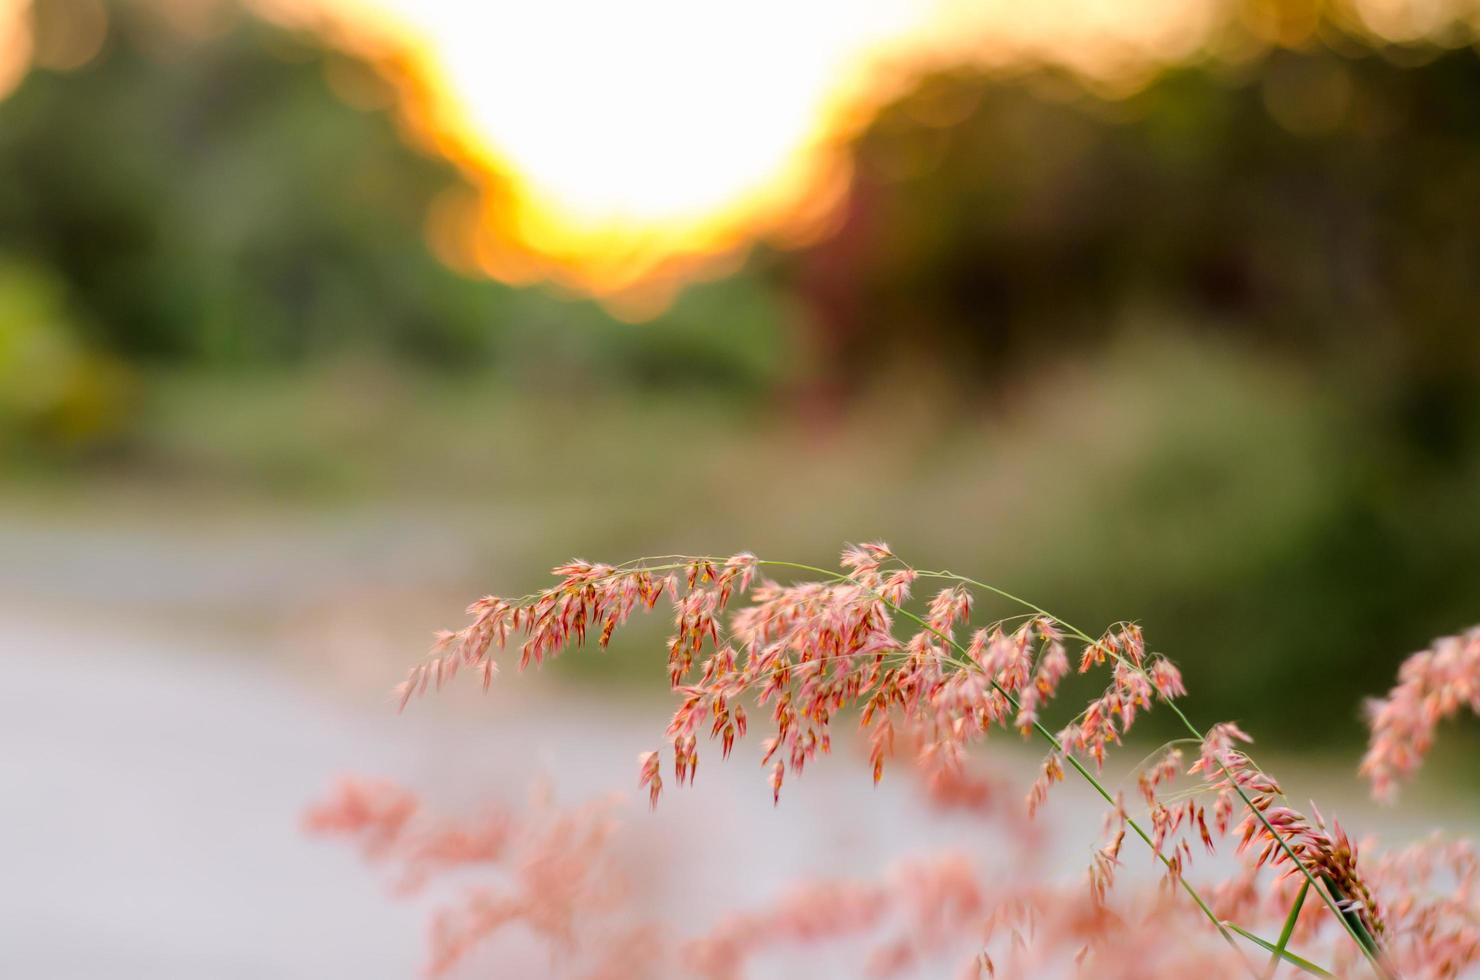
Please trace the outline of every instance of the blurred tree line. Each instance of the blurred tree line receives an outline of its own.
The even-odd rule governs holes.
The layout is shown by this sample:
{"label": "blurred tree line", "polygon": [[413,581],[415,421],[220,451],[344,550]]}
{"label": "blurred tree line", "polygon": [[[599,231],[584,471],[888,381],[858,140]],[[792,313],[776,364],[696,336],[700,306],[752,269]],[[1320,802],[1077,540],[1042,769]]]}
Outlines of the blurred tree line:
{"label": "blurred tree line", "polygon": [[[711,299],[643,331],[578,331],[629,381],[779,384],[793,355],[764,356],[782,337],[755,324],[764,318],[798,327],[790,298],[801,298],[815,384],[845,387],[900,359],[930,361],[972,380],[1106,338],[1151,316],[1193,331],[1224,331],[1319,363],[1377,364],[1394,397],[1415,441],[1460,441],[1480,354],[1480,167],[1480,61],[1471,49],[1378,51],[1352,40],[1341,49],[1276,50],[1238,65],[1210,62],[1170,72],[1132,97],[1107,102],[1048,72],[1008,79],[963,72],[936,74],[882,113],[853,146],[858,175],[840,232],[807,250],[759,255]],[[497,359],[522,324],[610,322],[591,304],[456,276],[428,253],[421,228],[435,196],[462,181],[450,164],[415,153],[400,138],[373,70],[317,42],[238,14],[210,36],[176,36],[150,5],[114,1],[102,51],[79,68],[33,71],[0,106],[0,259],[61,289],[75,339],[126,363],[206,362],[224,366],[300,360],[365,344],[444,369]],[[62,0],[39,0],[38,48],[67,27]],[[699,328],[719,314],[726,330]]]}
{"label": "blurred tree line", "polygon": [[896,358],[931,358],[972,380],[1006,371],[1065,347],[1089,345],[1153,319],[1256,341],[1271,352],[1350,372],[1386,389],[1409,439],[1437,451],[1476,434],[1460,429],[1480,395],[1480,60],[1472,49],[1407,54],[1402,66],[1374,49],[1277,51],[1243,66],[1211,64],[1174,71],[1128,100],[1105,102],[1051,76],[1016,85],[969,74],[937,74],[884,112],[857,143],[858,175],[842,233],[799,257],[796,280],[830,336],[837,376],[853,379]]}
{"label": "blurred tree line", "polygon": [[421,247],[419,228],[423,209],[450,178],[446,168],[406,150],[384,118],[347,107],[325,85],[322,60],[331,56],[243,18],[236,29],[203,43],[171,38],[142,5],[116,4],[106,49],[88,65],[68,72],[37,70],[0,107],[0,248],[47,266],[67,282],[89,341],[125,359],[203,359],[222,363],[303,356],[348,342],[377,341],[423,356],[461,354],[485,341],[481,324],[498,294],[447,274]]}
{"label": "blurred tree line", "polygon": [[[590,302],[461,277],[433,258],[422,227],[435,196],[464,180],[449,163],[416,152],[403,141],[389,110],[390,93],[371,68],[308,37],[268,25],[237,11],[217,31],[181,34],[149,3],[108,2],[105,39],[96,57],[61,70],[38,66],[0,106],[0,346],[0,435],[64,443],[113,433],[129,411],[129,376],[175,364],[226,370],[292,364],[366,349],[445,372],[528,358],[531,349],[596,383],[638,385],[683,381],[718,385],[738,395],[770,386],[783,363],[788,314],[772,289],[750,279],[701,287],[646,331],[618,324]],[[65,47],[78,25],[66,0],[38,0],[35,13],[37,51]],[[17,393],[40,363],[57,364],[56,350],[71,351],[70,383]]]}

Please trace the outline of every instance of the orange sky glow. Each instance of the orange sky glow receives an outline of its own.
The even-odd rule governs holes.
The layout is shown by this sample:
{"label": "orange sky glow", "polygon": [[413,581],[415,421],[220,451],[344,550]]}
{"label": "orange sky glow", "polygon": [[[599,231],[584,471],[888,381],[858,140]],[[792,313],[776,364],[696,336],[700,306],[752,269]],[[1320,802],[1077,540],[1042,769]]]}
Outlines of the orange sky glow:
{"label": "orange sky glow", "polygon": [[[925,70],[961,66],[1011,73],[1052,65],[1080,77],[1089,90],[1113,97],[1134,91],[1166,66],[1208,56],[1237,60],[1271,44],[1309,44],[1324,0],[750,0],[743,4],[675,0],[542,0],[536,3],[463,0],[247,0],[254,11],[273,21],[318,32],[375,63],[397,89],[399,114],[411,139],[459,163],[472,189],[450,191],[431,208],[426,224],[428,243],[448,265],[515,284],[546,282],[598,298],[616,314],[639,321],[661,311],[686,282],[731,271],[755,241],[794,246],[827,234],[849,183],[846,143],[878,107]],[[1480,25],[1480,0],[1345,0],[1344,15],[1356,29],[1397,42],[1434,40],[1458,19]],[[27,58],[23,0],[0,0],[0,92],[15,82]],[[153,0],[179,9],[193,0]]]}
{"label": "orange sky glow", "polygon": [[923,69],[966,63],[1008,67],[1053,61],[1107,86],[1131,84],[1156,66],[1188,57],[1206,40],[1222,0],[1043,0],[1027,5],[1006,0],[753,0],[745,5],[649,0],[620,4],[551,0],[538,4],[471,4],[440,0],[281,0],[264,6],[269,16],[326,27],[343,43],[394,63],[407,114],[419,136],[464,165],[480,192],[441,201],[427,221],[430,243],[449,263],[514,283],[548,280],[597,296],[616,314],[639,320],[660,311],[684,282],[727,272],[757,239],[786,247],[827,233],[849,182],[848,160],[842,145],[880,105]]}

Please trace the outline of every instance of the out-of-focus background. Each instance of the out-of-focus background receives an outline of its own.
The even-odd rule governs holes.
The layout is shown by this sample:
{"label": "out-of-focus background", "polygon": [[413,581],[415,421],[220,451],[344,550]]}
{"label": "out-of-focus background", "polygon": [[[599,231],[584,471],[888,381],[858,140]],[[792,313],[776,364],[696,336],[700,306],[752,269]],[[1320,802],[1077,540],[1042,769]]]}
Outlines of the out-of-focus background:
{"label": "out-of-focus background", "polygon": [[[143,975],[402,975],[415,964],[416,920],[395,919],[396,953],[351,941],[382,908],[370,879],[305,858],[293,811],[340,769],[388,768],[475,796],[515,767],[627,777],[662,720],[661,623],[635,631],[609,655],[569,657],[532,679],[503,675],[496,697],[420,705],[424,720],[393,719],[385,690],[474,595],[527,592],[560,559],[746,550],[826,564],[844,541],[883,538],[917,565],[969,571],[1088,625],[1133,618],[1183,667],[1201,720],[1238,719],[1268,746],[1339,782],[1360,751],[1362,697],[1385,690],[1402,655],[1480,620],[1480,14],[1470,0],[1165,0],[989,2],[488,5],[377,0],[3,0],[0,13],[0,629],[7,840],[42,839],[6,878],[0,960],[27,976],[94,975],[100,961]],[[253,940],[235,924],[297,900],[310,910],[343,881],[359,884],[359,919],[274,918]],[[561,733],[611,713],[612,758]],[[153,938],[187,907],[195,940],[164,951]],[[1459,764],[1446,784],[1474,786],[1474,769]],[[1477,743],[1457,729],[1450,759]]]}

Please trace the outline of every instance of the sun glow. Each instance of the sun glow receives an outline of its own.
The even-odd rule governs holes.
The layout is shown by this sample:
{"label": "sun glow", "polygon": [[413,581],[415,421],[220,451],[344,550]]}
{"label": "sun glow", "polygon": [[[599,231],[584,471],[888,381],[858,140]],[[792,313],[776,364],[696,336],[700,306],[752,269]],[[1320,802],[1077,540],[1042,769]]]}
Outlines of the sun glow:
{"label": "sun glow", "polygon": [[[428,244],[451,266],[511,283],[550,282],[598,297],[616,313],[640,320],[661,310],[684,282],[729,271],[756,240],[791,246],[825,236],[841,209],[851,176],[845,144],[884,102],[930,68],[963,66],[1015,74],[1051,66],[1079,77],[1090,90],[1114,97],[1136,91],[1166,66],[1203,58],[1250,59],[1269,46],[1315,44],[1323,15],[1388,43],[1471,44],[1480,30],[1480,0],[852,0],[630,0],[624,3],[572,0],[244,0],[267,19],[318,34],[375,65],[393,95],[408,139],[459,164],[468,183],[436,200],[427,217]],[[24,25],[27,0],[0,0],[0,95],[29,63],[61,70],[88,62],[101,48],[102,0],[77,0],[55,41],[32,51]],[[178,16],[222,6],[227,0],[146,0]],[[354,102],[354,85],[335,85]]]}
{"label": "sun glow", "polygon": [[843,155],[832,151],[848,124],[887,44],[919,23],[918,5],[907,0],[756,0],[742,7],[680,0],[638,0],[623,4],[552,0],[535,4],[473,3],[439,0],[314,0],[263,6],[269,16],[332,32],[338,40],[388,67],[415,136],[463,164],[479,193],[451,195],[432,210],[427,231],[434,247],[447,261],[513,282],[550,279],[599,295],[618,312],[639,318],[661,309],[684,279],[723,271],[726,258],[760,234],[794,242],[822,232],[847,182]]}
{"label": "sun glow", "polygon": [[[804,243],[826,233],[849,184],[846,142],[881,103],[930,67],[968,65],[991,71],[1020,72],[1047,65],[1066,70],[1105,95],[1133,92],[1166,66],[1204,57],[1251,58],[1262,46],[1310,44],[1316,30],[1318,0],[1034,0],[752,0],[745,4],[676,0],[493,2],[462,0],[255,0],[266,15],[323,31],[380,64],[401,91],[403,115],[414,138],[461,163],[477,192],[451,192],[432,209],[427,228],[430,245],[448,264],[513,283],[551,281],[599,297],[617,314],[640,320],[661,310],[685,281],[726,272],[753,242]],[[1337,0],[1355,30],[1392,37],[1380,24],[1426,0]],[[1433,34],[1469,9],[1474,0],[1439,1],[1451,14],[1434,20]]]}

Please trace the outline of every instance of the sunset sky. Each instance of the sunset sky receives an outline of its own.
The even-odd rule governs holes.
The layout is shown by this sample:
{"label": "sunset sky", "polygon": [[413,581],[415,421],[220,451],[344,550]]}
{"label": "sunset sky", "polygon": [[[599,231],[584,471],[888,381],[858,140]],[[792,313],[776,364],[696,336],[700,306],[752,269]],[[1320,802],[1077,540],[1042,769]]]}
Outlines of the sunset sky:
{"label": "sunset sky", "polygon": [[1027,6],[993,0],[815,0],[806,4],[761,0],[741,6],[650,0],[616,6],[571,0],[534,4],[469,4],[445,0],[280,0],[262,7],[270,17],[317,24],[375,56],[394,50],[395,73],[411,77],[402,106],[434,144],[489,180],[490,195],[457,202],[433,217],[430,232],[448,258],[511,282],[552,278],[601,295],[636,318],[662,306],[680,282],[713,269],[755,240],[804,241],[824,231],[847,182],[846,158],[837,148],[885,100],[923,69],[963,64],[1012,71],[1046,63],[1061,65],[1107,89],[1130,91],[1162,65],[1191,57],[1206,41],[1225,9],[1217,0],[1132,0],[1116,3],[1057,0]]}
{"label": "sunset sky", "polygon": [[[754,0],[744,5],[653,0],[616,4],[569,0],[527,4],[426,0],[247,0],[252,9],[271,20],[322,33],[377,63],[400,90],[399,112],[413,138],[460,163],[473,190],[449,194],[427,217],[428,242],[449,265],[512,283],[552,282],[603,298],[616,313],[638,320],[662,309],[685,282],[729,271],[753,242],[804,243],[826,232],[849,183],[846,140],[911,79],[934,67],[967,66],[1008,75],[1051,65],[1074,74],[1095,94],[1117,98],[1136,91],[1167,66],[1211,56],[1235,63],[1276,44],[1297,47],[1317,42],[1316,0],[1235,3],[1230,0],[892,0]],[[30,62],[64,71],[84,64],[101,50],[105,16],[100,0],[78,0],[47,50],[31,51],[24,28],[26,0],[0,0],[0,94]],[[1393,41],[1438,40],[1454,20],[1479,17],[1475,0],[1345,0],[1336,14],[1353,28]],[[199,10],[228,8],[223,0],[151,0],[183,23]]]}

